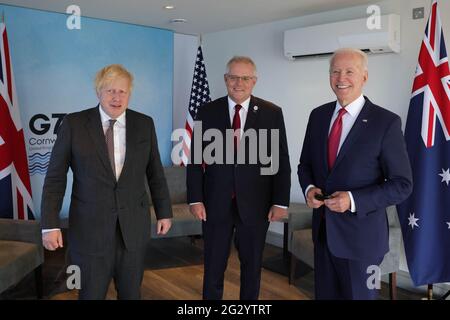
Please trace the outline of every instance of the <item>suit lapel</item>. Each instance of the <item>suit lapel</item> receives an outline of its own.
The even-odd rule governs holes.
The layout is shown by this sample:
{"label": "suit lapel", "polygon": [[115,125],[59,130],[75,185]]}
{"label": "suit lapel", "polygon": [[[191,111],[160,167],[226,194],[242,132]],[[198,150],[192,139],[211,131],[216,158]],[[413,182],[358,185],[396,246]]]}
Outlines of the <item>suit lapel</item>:
{"label": "suit lapel", "polygon": [[219,121],[223,122],[221,127],[224,128],[224,134],[226,129],[232,129],[232,126],[230,120],[230,115],[227,96],[226,96],[220,101],[219,108],[220,108]]}
{"label": "suit lapel", "polygon": [[108,155],[107,148],[99,111],[99,106],[96,107],[92,109],[92,111],[89,116],[89,118],[85,125],[89,135],[93,142],[94,147],[96,150],[101,162],[102,162],[105,167],[106,171],[108,171],[112,179],[114,176],[109,159]]}
{"label": "suit lapel", "polygon": [[137,140],[137,136],[138,128],[136,128],[136,122],[134,116],[134,114],[127,109],[126,112],[126,147],[124,164],[120,175],[118,181],[120,181],[121,177],[126,175],[128,170],[130,166],[134,162],[130,159],[134,153],[134,149],[136,148]]}
{"label": "suit lapel", "polygon": [[339,163],[345,156],[346,152],[351,149],[352,146],[358,137],[366,135],[364,132],[367,125],[367,121],[370,115],[370,109],[371,103],[365,96],[365,103],[361,111],[352,127],[340,149],[338,154],[336,160],[334,167],[336,167]]}
{"label": "suit lapel", "polygon": [[256,97],[251,96],[250,102],[248,107],[246,121],[244,125],[244,132],[249,129],[251,128],[255,128],[255,122],[257,118],[259,107],[255,98]]}
{"label": "suit lapel", "polygon": [[333,102],[329,104],[328,108],[325,109],[324,119],[326,119],[326,124],[328,124],[321,127],[320,138],[318,142],[322,149],[322,152],[324,156],[323,159],[323,165],[325,169],[325,173],[329,171],[327,158],[328,154],[328,139],[329,129],[331,124],[331,120],[336,106],[336,102]]}

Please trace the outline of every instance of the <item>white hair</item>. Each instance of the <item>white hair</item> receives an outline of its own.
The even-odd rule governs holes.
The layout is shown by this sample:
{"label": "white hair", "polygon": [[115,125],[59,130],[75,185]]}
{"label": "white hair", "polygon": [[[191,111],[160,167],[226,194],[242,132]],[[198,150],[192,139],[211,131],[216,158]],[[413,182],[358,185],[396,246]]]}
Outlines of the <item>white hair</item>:
{"label": "white hair", "polygon": [[367,54],[363,51],[359,49],[351,48],[341,48],[337,50],[336,50],[331,57],[329,63],[330,67],[330,71],[333,64],[335,57],[339,54],[346,54],[344,53],[350,54],[354,54],[360,57],[360,58],[362,65],[364,71],[368,71],[368,59]]}
{"label": "white hair", "polygon": [[227,75],[230,71],[230,68],[233,63],[243,63],[248,64],[252,66],[254,70],[254,74],[256,77],[257,72],[256,65],[253,60],[249,57],[245,56],[233,56],[228,62],[226,66],[226,71]]}

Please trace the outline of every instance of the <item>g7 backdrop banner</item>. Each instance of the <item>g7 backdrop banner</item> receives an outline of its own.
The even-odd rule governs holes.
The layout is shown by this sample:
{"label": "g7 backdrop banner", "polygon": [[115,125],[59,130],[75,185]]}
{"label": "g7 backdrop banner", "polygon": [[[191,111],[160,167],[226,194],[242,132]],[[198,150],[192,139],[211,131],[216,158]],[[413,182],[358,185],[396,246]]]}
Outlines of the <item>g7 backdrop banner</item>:
{"label": "g7 backdrop banner", "polygon": [[[44,179],[52,148],[56,138],[56,131],[65,114],[96,106],[98,102],[94,87],[95,73],[107,64],[120,63],[134,75],[134,86],[130,102],[130,108],[151,116],[155,122],[162,161],[165,166],[171,165],[170,155],[172,144],[170,139],[172,126],[173,32],[165,30],[83,17],[83,7],[79,8],[81,12],[79,24],[70,25],[71,15],[22,8],[0,4],[0,12],[4,12],[4,17],[8,32],[11,61],[13,66],[16,88],[29,163],[31,184],[36,219],[40,219],[40,203]],[[61,216],[67,216],[69,200],[67,195],[71,192],[72,178],[69,171],[66,194]]]}

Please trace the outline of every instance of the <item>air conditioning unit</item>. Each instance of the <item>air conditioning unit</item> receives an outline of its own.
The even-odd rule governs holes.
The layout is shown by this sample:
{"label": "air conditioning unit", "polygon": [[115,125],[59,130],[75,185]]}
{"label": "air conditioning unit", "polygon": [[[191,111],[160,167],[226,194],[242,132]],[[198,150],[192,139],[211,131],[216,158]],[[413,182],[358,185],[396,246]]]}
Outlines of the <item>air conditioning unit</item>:
{"label": "air conditioning unit", "polygon": [[369,29],[368,24],[368,20],[373,18],[366,18],[312,26],[288,30],[284,32],[284,54],[288,59],[293,60],[305,57],[331,54],[337,49],[345,47],[357,48],[369,53],[400,52],[400,16],[395,14],[380,16],[380,21],[379,28]]}

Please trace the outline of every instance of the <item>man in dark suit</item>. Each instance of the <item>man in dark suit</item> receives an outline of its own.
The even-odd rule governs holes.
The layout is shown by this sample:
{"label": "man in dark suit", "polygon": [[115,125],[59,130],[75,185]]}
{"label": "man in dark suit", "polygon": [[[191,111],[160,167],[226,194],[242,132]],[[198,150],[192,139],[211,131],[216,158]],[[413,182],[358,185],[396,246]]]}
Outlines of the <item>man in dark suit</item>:
{"label": "man in dark suit", "polygon": [[315,277],[315,291],[316,299],[376,299],[377,291],[373,287],[369,278],[373,272],[367,269],[370,265],[378,266],[388,250],[388,226],[386,207],[397,204],[406,199],[412,190],[412,174],[401,129],[401,119],[395,114],[374,104],[366,97],[362,95],[362,89],[368,78],[367,57],[364,52],[354,49],[340,49],[335,52],[330,61],[330,85],[337,97],[337,101],[325,104],[313,110],[310,116],[298,168],[298,177],[308,205],[313,209],[313,230]]}
{"label": "man in dark suit", "polygon": [[[203,221],[204,253],[204,272],[203,299],[222,299],[225,273],[233,234],[241,265],[241,276],[240,299],[258,299],[260,285],[262,258],[266,235],[270,221],[278,221],[287,215],[290,193],[290,169],[288,149],[282,110],[274,104],[251,95],[253,87],[256,83],[256,66],[249,57],[234,57],[227,63],[227,72],[224,77],[228,95],[205,105],[199,111],[197,120],[202,122],[195,125],[191,152],[192,158],[187,170],[188,201],[192,215]],[[208,150],[214,145],[208,141],[196,141],[196,134],[213,129],[219,131],[224,142],[228,131],[235,137],[228,145],[224,143],[212,153],[213,161],[208,160]],[[254,161],[263,150],[267,150],[270,161],[262,161],[261,157]],[[201,159],[195,158],[197,151],[202,155]],[[268,135],[259,134],[267,129]],[[213,141],[216,146],[220,138]],[[254,139],[247,138],[253,134]]]}
{"label": "man in dark suit", "polygon": [[119,299],[139,299],[144,268],[143,261],[146,246],[150,233],[149,200],[145,184],[147,180],[157,217],[157,234],[165,234],[170,229],[172,213],[168,189],[159,154],[154,124],[152,118],[134,111],[127,109],[132,86],[133,77],[126,69],[119,65],[110,65],[97,72],[95,83],[99,102],[97,107],[67,115],[61,125],[52,153],[44,184],[41,209],[44,247],[51,251],[63,246],[59,216],[66,186],[66,177],[69,166],[73,173],[73,182],[69,218],[69,231],[68,238],[71,263],[80,267],[81,273],[81,289],[79,293],[79,299],[104,299],[111,279],[114,279]]}

